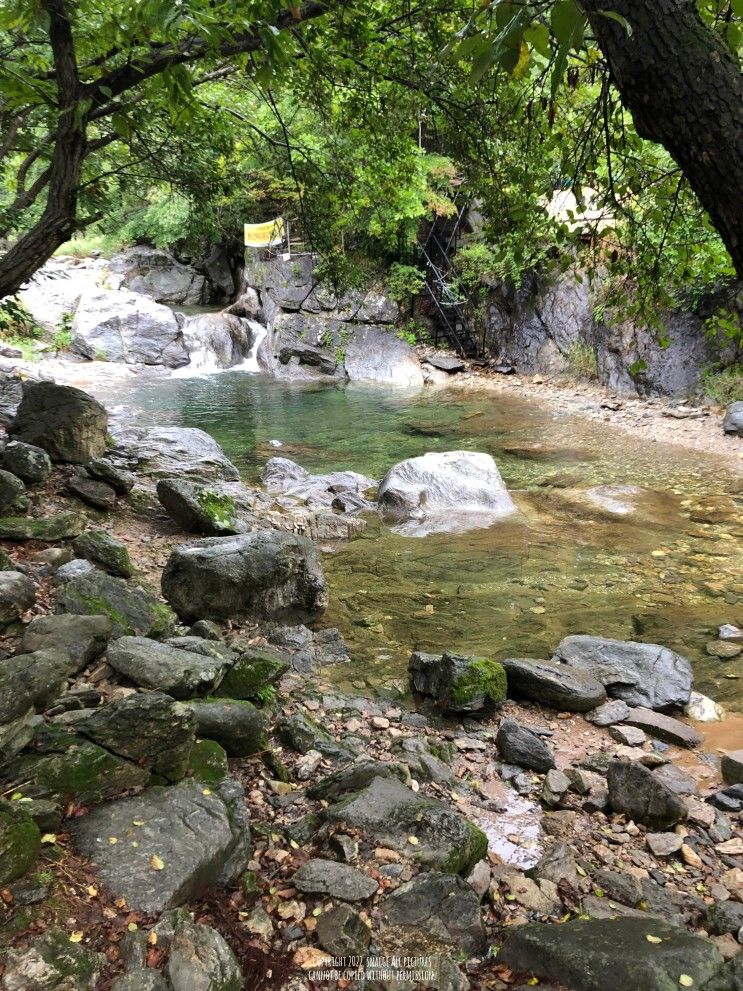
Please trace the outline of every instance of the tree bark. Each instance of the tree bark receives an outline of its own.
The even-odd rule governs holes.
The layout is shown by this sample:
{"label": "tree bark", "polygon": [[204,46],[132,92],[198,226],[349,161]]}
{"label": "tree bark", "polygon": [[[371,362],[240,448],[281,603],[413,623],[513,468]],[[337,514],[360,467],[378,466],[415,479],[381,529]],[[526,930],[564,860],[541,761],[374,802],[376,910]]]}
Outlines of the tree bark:
{"label": "tree bark", "polygon": [[[683,171],[729,251],[739,276],[743,277],[743,75],[738,62],[721,38],[699,18],[694,0],[583,0],[583,6],[606,59],[623,103],[631,112],[639,135],[664,146]],[[600,12],[613,11],[625,18],[633,30],[631,34],[621,25]]]}

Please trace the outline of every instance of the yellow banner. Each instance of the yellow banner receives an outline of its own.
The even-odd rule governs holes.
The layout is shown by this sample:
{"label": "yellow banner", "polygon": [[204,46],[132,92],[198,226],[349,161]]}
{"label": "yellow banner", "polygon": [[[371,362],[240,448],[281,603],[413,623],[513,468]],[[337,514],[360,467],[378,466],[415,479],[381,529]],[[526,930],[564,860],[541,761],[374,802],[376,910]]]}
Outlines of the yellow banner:
{"label": "yellow banner", "polygon": [[278,218],[274,220],[259,224],[244,224],[244,243],[246,247],[253,247],[258,248],[265,247],[269,247],[282,242],[285,235],[284,223],[283,218]]}

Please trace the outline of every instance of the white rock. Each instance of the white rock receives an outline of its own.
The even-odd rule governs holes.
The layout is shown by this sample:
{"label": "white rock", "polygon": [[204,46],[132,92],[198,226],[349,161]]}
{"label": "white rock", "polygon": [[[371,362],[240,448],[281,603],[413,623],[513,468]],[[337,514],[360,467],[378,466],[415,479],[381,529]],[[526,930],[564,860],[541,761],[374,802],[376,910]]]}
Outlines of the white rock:
{"label": "white rock", "polygon": [[724,716],[724,711],[721,706],[708,697],[700,693],[692,691],[690,697],[689,703],[684,707],[684,714],[689,718],[699,722],[709,722],[722,720]]}

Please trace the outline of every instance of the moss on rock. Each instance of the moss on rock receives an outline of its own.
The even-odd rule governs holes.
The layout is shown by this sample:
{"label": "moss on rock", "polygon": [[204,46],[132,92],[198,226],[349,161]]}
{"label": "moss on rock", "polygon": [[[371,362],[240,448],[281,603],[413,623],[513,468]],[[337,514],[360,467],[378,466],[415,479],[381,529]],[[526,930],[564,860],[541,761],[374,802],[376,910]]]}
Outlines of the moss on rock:
{"label": "moss on rock", "polygon": [[[505,701],[507,696],[507,678],[505,670],[501,664],[489,658],[479,657],[468,659],[466,665],[461,666],[453,665],[453,676],[446,701],[449,707],[461,711],[474,707],[492,707]],[[444,655],[445,661],[451,655]]]}
{"label": "moss on rock", "polygon": [[0,806],[0,885],[6,884],[20,877],[30,869],[38,856],[41,835],[38,827],[31,817],[18,802],[1,801]]}
{"label": "moss on rock", "polygon": [[189,760],[189,768],[193,777],[208,784],[217,784],[229,776],[229,769],[226,750],[214,740],[202,739],[196,741],[192,748]]}
{"label": "moss on rock", "polygon": [[253,699],[268,686],[276,683],[289,668],[288,662],[276,652],[256,648],[244,653],[227,673],[218,690],[220,696],[238,699]]}

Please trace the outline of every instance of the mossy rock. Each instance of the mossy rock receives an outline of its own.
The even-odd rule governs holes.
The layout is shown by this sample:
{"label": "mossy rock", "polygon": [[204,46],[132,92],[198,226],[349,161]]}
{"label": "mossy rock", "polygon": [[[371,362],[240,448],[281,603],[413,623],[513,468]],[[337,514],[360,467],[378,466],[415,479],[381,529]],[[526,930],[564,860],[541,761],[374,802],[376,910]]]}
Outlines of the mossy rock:
{"label": "mossy rock", "polygon": [[92,952],[81,945],[70,941],[69,933],[51,929],[33,939],[27,949],[15,948],[8,952],[4,977],[5,987],[41,991],[93,991],[97,986],[102,966],[105,961],[103,954]]}
{"label": "mossy rock", "polygon": [[243,653],[224,678],[218,690],[220,696],[238,699],[251,699],[257,697],[263,689],[278,682],[289,667],[288,661],[278,652],[256,648]]}
{"label": "mossy rock", "polygon": [[77,556],[88,560],[99,566],[110,574],[123,578],[129,578],[135,574],[135,570],[126,547],[104,530],[87,530],[73,541],[73,547]]}
{"label": "mossy rock", "polygon": [[217,741],[226,751],[229,756],[248,756],[265,750],[268,746],[266,719],[263,713],[248,701],[210,698],[192,700],[187,703],[195,717],[197,733],[202,737]]}
{"label": "mossy rock", "polygon": [[202,739],[196,741],[192,748],[189,760],[189,768],[193,777],[208,784],[217,784],[229,776],[229,771],[227,754],[224,748],[214,740]]}
{"label": "mossy rock", "polygon": [[0,801],[0,885],[6,884],[22,876],[33,866],[39,853],[41,836],[40,829],[19,802]]}
{"label": "mossy rock", "polygon": [[129,585],[122,579],[99,570],[93,569],[66,582],[58,591],[58,606],[64,612],[81,615],[104,615],[109,617],[114,624],[113,634],[115,638],[135,635],[161,639],[171,635],[176,623],[176,617],[170,607],[160,602],[150,593],[139,587]]}
{"label": "mossy rock", "polygon": [[443,654],[443,663],[449,674],[447,688],[440,696],[441,705],[449,712],[459,714],[475,714],[491,711],[494,707],[503,703],[507,696],[507,678],[505,670],[499,662],[485,657],[466,658],[450,654]]}
{"label": "mossy rock", "polygon": [[86,517],[81,514],[73,512],[64,512],[56,515],[44,518],[34,519],[23,517],[5,517],[0,520],[0,539],[15,541],[38,540],[51,543],[73,539],[81,534],[86,528],[88,521]]}
{"label": "mossy rock", "polygon": [[9,571],[15,569],[15,565],[13,561],[10,557],[4,550],[0,549],[0,571]]}

